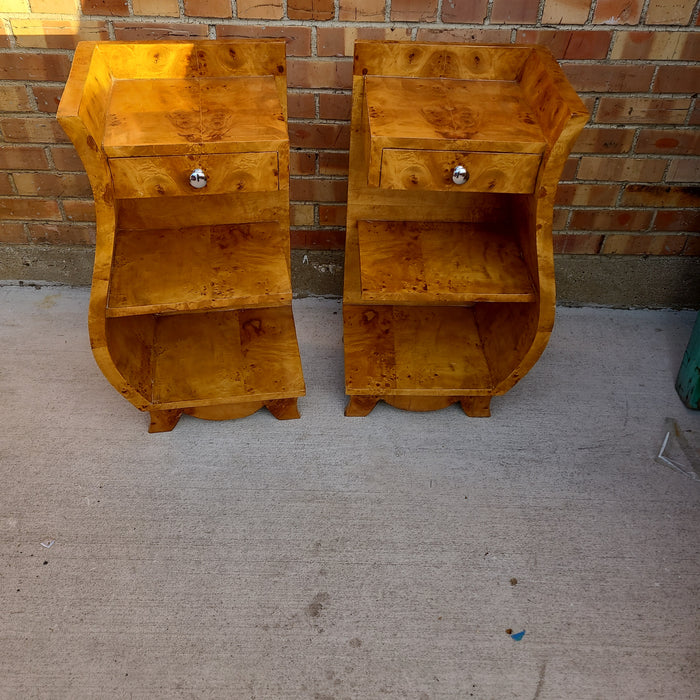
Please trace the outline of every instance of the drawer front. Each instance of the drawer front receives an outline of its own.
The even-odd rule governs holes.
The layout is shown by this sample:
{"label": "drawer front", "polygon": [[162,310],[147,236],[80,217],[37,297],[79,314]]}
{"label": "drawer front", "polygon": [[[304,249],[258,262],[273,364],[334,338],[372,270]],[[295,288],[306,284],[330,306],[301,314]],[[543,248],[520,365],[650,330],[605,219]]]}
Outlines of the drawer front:
{"label": "drawer front", "polygon": [[[269,152],[235,153],[227,154],[113,158],[109,160],[116,198],[141,198],[167,196],[183,196],[272,191],[278,189],[279,176],[278,153],[273,151]],[[197,170],[202,170],[207,184],[199,189],[190,184],[190,175]]]}
{"label": "drawer front", "polygon": [[[398,149],[383,149],[380,186],[385,189],[460,191],[504,193],[533,193],[541,158],[540,154],[463,152]],[[456,184],[453,180],[453,174],[459,165],[469,174],[463,184]]]}

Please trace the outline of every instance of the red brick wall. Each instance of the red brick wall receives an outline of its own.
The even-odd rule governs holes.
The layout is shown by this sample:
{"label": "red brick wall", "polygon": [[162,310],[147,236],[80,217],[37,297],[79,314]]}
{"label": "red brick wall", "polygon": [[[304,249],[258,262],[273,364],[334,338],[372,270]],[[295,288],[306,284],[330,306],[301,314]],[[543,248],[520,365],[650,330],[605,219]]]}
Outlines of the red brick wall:
{"label": "red brick wall", "polygon": [[700,86],[700,20],[694,0],[0,0],[0,244],[90,245],[94,240],[94,212],[89,185],[81,163],[53,118],[77,41],[85,39],[142,39],[253,36],[285,37],[288,56],[290,136],[293,150],[291,181],[293,245],[301,249],[338,249],[343,245],[347,173],[352,49],[355,38],[504,43],[535,42],[548,45],[593,114],[566,167],[555,216],[555,249],[562,253],[700,256],[698,175],[700,170],[697,91]]}

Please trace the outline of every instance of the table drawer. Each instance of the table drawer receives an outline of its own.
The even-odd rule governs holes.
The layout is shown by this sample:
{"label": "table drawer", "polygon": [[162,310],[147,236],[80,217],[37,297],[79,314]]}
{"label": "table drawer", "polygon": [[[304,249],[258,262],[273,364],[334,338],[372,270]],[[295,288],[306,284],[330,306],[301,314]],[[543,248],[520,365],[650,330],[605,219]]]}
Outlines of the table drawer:
{"label": "table drawer", "polygon": [[[116,198],[141,198],[165,196],[182,196],[269,191],[278,190],[279,170],[277,151],[221,154],[114,158],[109,160]],[[190,182],[190,176],[197,169],[202,171],[206,180],[206,186],[197,189]]]}
{"label": "table drawer", "polygon": [[[389,189],[489,192],[498,193],[533,193],[541,158],[540,154],[465,152],[398,149],[383,149],[379,187]],[[453,179],[453,173],[458,166],[462,166],[468,174],[465,182],[456,185]]]}

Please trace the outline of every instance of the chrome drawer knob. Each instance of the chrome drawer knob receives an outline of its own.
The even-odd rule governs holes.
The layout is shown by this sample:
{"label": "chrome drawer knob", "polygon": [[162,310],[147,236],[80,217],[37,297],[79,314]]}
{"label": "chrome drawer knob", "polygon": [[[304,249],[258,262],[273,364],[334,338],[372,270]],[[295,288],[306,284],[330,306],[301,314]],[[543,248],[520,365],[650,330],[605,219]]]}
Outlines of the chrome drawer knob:
{"label": "chrome drawer knob", "polygon": [[469,173],[465,167],[461,165],[457,165],[454,169],[452,175],[452,181],[457,185],[462,185],[466,183],[469,179]]}
{"label": "chrome drawer knob", "polygon": [[201,168],[196,168],[190,175],[189,180],[191,187],[199,189],[204,188],[207,184],[207,176]]}

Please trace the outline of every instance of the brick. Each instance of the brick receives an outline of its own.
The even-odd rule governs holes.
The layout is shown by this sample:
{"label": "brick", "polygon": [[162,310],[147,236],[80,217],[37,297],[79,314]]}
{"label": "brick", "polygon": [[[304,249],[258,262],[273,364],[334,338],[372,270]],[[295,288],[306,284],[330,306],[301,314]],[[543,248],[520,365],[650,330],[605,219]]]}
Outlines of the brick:
{"label": "brick", "polygon": [[11,19],[11,26],[16,38],[16,45],[20,48],[74,49],[79,41],[96,41],[109,39],[109,35],[106,22],[97,20],[70,21],[66,20],[61,21],[28,19]]}
{"label": "brick", "polygon": [[188,16],[226,18],[232,17],[232,5],[231,0],[184,0],[184,14]]}
{"label": "brick", "polygon": [[679,255],[685,247],[686,237],[674,235],[661,236],[646,234],[629,235],[623,234],[612,234],[606,236],[600,254],[641,255]]}
{"label": "brick", "polygon": [[680,186],[645,185],[630,184],[626,186],[622,199],[622,206],[639,207],[682,208],[700,208],[700,186],[692,186],[686,187]]}
{"label": "brick", "polygon": [[9,34],[5,23],[0,21],[0,48],[11,48],[11,43]]}
{"label": "brick", "polygon": [[25,145],[17,146],[4,144],[0,150],[0,169],[13,171],[18,170],[49,170],[50,166],[43,147]]}
{"label": "brick", "polygon": [[312,175],[316,173],[316,152],[291,151],[290,156],[290,172],[294,175]]}
{"label": "brick", "polygon": [[581,92],[647,92],[650,88],[655,68],[651,65],[631,65],[627,64],[607,65],[584,63],[566,63],[561,66],[576,91]]}
{"label": "brick", "polygon": [[166,16],[179,17],[180,13],[178,0],[132,0],[133,14],[139,16]]}
{"label": "brick", "polygon": [[541,44],[547,46],[556,59],[579,60],[606,59],[613,36],[612,30],[562,30],[540,29],[518,29],[516,43]]}
{"label": "brick", "polygon": [[61,220],[62,218],[57,202],[55,200],[43,199],[37,197],[25,198],[4,197],[0,199],[0,220]]}
{"label": "brick", "polygon": [[319,155],[319,172],[321,175],[340,176],[348,176],[349,157],[347,152],[321,152]]}
{"label": "brick", "polygon": [[23,13],[29,11],[29,6],[27,0],[3,0],[0,4],[0,12],[5,13]]}
{"label": "brick", "polygon": [[304,20],[329,20],[334,18],[335,12],[334,0],[288,0],[287,15],[289,19]]}
{"label": "brick", "polygon": [[287,97],[288,103],[288,114],[290,118],[305,119],[314,119],[316,116],[316,101],[313,93],[302,93],[298,92],[294,93],[290,92]]}
{"label": "brick", "polygon": [[282,19],[284,14],[282,0],[237,0],[237,6],[238,18],[243,19],[271,19],[273,20]]}
{"label": "brick", "polygon": [[319,205],[319,224],[323,226],[345,226],[347,217],[347,207],[344,205]]}
{"label": "brick", "polygon": [[700,125],[700,100],[695,99],[695,104],[691,112],[688,122],[688,126],[696,126]]}
{"label": "brick", "polygon": [[[443,0],[441,16],[442,21],[448,23],[459,23],[482,24],[487,16],[488,0]],[[397,1],[393,0],[394,4]]]}
{"label": "brick", "polygon": [[9,173],[0,173],[0,196],[7,196],[14,195],[15,193]]}
{"label": "brick", "polygon": [[129,13],[127,0],[81,0],[82,15],[96,15],[119,16],[128,16]]}
{"label": "brick", "polygon": [[63,201],[63,206],[66,217],[69,221],[90,222],[95,222],[95,215],[94,200],[67,199]]}
{"label": "brick", "polygon": [[364,40],[411,40],[411,30],[407,28],[377,27],[317,27],[317,56],[354,56],[354,43],[359,39]]}
{"label": "brick", "polygon": [[686,245],[682,253],[683,256],[700,256],[700,236],[688,236],[687,239]]}
{"label": "brick", "polygon": [[57,143],[68,142],[69,140],[55,119],[46,117],[33,117],[29,118],[19,117],[5,117],[0,120],[0,129],[6,142],[39,143]]}
{"label": "brick", "polygon": [[593,18],[593,24],[602,24],[615,25],[622,24],[635,25],[639,23],[643,6],[643,0],[598,0],[596,6]]}
{"label": "brick", "polygon": [[561,178],[563,180],[573,180],[576,176],[577,171],[580,163],[580,158],[574,156],[568,158],[563,168]]}
{"label": "brick", "polygon": [[67,78],[70,70],[71,62],[70,58],[67,54],[19,52],[12,51],[0,54],[0,80],[37,81],[45,81],[64,82]]}
{"label": "brick", "polygon": [[637,153],[691,155],[700,155],[700,132],[695,129],[641,129],[637,141],[635,149]]}
{"label": "brick", "polygon": [[319,99],[319,115],[321,119],[340,120],[349,121],[351,116],[352,98],[351,94],[325,93],[321,93]]}
{"label": "brick", "polygon": [[696,209],[683,209],[679,210],[665,210],[657,212],[653,227],[654,230],[659,231],[696,232],[700,232],[700,210]]}
{"label": "brick", "polygon": [[569,224],[570,229],[602,231],[643,231],[649,228],[654,212],[647,210],[632,210],[610,209],[608,210],[579,210],[573,211]]}
{"label": "brick", "polygon": [[630,152],[635,134],[635,129],[613,128],[604,127],[600,128],[587,127],[581,134],[575,143],[572,150],[577,153],[589,153],[620,154]]}
{"label": "brick", "polygon": [[646,59],[653,60],[690,60],[697,46],[696,38],[689,32],[647,31],[617,31],[615,35],[611,58],[615,60],[622,59],[642,60]]}
{"label": "brick", "polygon": [[16,112],[29,111],[32,109],[25,85],[0,85],[0,111],[5,112]]}
{"label": "brick", "polygon": [[643,97],[625,98],[601,97],[596,118],[597,123],[644,124],[682,124],[685,120],[692,101],[688,98],[651,98]]}
{"label": "brick", "polygon": [[695,183],[700,182],[700,156],[693,158],[672,158],[666,178],[667,182],[682,182]]}
{"label": "brick", "polygon": [[3,221],[0,227],[0,242],[8,244],[26,244],[28,240],[24,224],[16,222]]}
{"label": "brick", "polygon": [[601,234],[567,234],[557,233],[553,235],[554,252],[557,254],[598,254],[602,245],[603,237]]}
{"label": "brick", "polygon": [[[424,22],[434,22],[437,18],[437,12],[438,0],[392,0],[391,5],[390,17],[391,21]],[[450,0],[444,0],[445,4],[449,4]]]}
{"label": "brick", "polygon": [[583,156],[581,160],[577,177],[581,180],[608,181],[654,182],[660,181],[663,176],[666,166],[666,160],[662,159]]}
{"label": "brick", "polygon": [[650,0],[647,10],[645,23],[649,25],[687,25],[690,21],[697,0]]}
{"label": "brick", "polygon": [[538,16],[538,3],[531,0],[493,0],[490,21],[492,23],[521,24],[536,24]]}
{"label": "brick", "polygon": [[287,56],[311,56],[311,28],[303,26],[270,26],[245,24],[243,25],[218,25],[216,29],[218,38],[285,38]]}
{"label": "brick", "polygon": [[36,196],[49,197],[56,196],[79,197],[91,197],[91,189],[87,175],[80,173],[67,174],[45,173],[15,173],[13,177],[18,194],[24,196]]}
{"label": "brick", "polygon": [[290,206],[290,224],[293,226],[314,226],[314,214],[315,208],[313,204],[295,204]]}
{"label": "brick", "polygon": [[317,56],[353,56],[354,41],[357,37],[356,31],[346,31],[346,28],[340,27],[317,27]]}
{"label": "brick", "polygon": [[510,43],[511,30],[506,28],[490,29],[477,29],[469,28],[457,29],[419,28],[416,37],[417,41],[438,42],[481,43],[487,44]]}
{"label": "brick", "polygon": [[312,178],[298,179],[292,178],[290,185],[290,200],[297,202],[309,202],[313,203],[322,202],[345,202],[347,198],[347,181],[338,179],[316,178]]}
{"label": "brick", "polygon": [[570,210],[556,207],[553,213],[553,221],[552,226],[553,230],[563,231],[567,229],[567,224]]}
{"label": "brick", "polygon": [[32,85],[31,90],[36,101],[38,111],[46,113],[56,113],[64,87],[39,85]]}
{"label": "brick", "polygon": [[30,0],[31,8],[32,13],[36,14],[41,13],[51,13],[78,16],[79,0]]}
{"label": "brick", "polygon": [[601,184],[560,184],[557,191],[556,204],[562,206],[582,206],[611,207],[616,204],[621,189],[619,185]]}
{"label": "brick", "polygon": [[341,250],[344,248],[345,240],[345,233],[344,229],[329,230],[293,230],[290,232],[291,242],[291,247],[295,249]]}
{"label": "brick", "polygon": [[350,89],[352,84],[352,61],[337,61],[313,59],[295,59],[287,60],[288,72],[288,86],[292,88],[341,88]]}
{"label": "brick", "polygon": [[545,0],[544,8],[542,16],[542,24],[585,24],[588,18],[591,0]]}
{"label": "brick", "polygon": [[203,24],[172,22],[174,23],[144,23],[136,22],[113,22],[115,38],[122,41],[134,41],[172,39],[203,38],[208,37],[208,27]]}
{"label": "brick", "polygon": [[84,172],[84,167],[77,153],[72,145],[70,146],[53,146],[49,148],[50,153],[57,170],[65,172]]}
{"label": "brick", "polygon": [[349,148],[350,128],[348,124],[325,124],[303,123],[289,123],[289,130],[290,145],[294,148],[311,149],[323,149],[340,150]]}
{"label": "brick", "polygon": [[77,245],[94,245],[96,236],[95,226],[91,225],[81,225],[61,223],[55,224],[44,223],[40,224],[28,224],[29,241],[40,244]]}
{"label": "brick", "polygon": [[339,5],[339,21],[384,21],[385,17],[385,12],[386,0],[340,0]]}
{"label": "brick", "polygon": [[654,84],[654,92],[661,93],[684,93],[689,94],[696,93],[700,86],[700,66],[663,65],[659,66]]}

